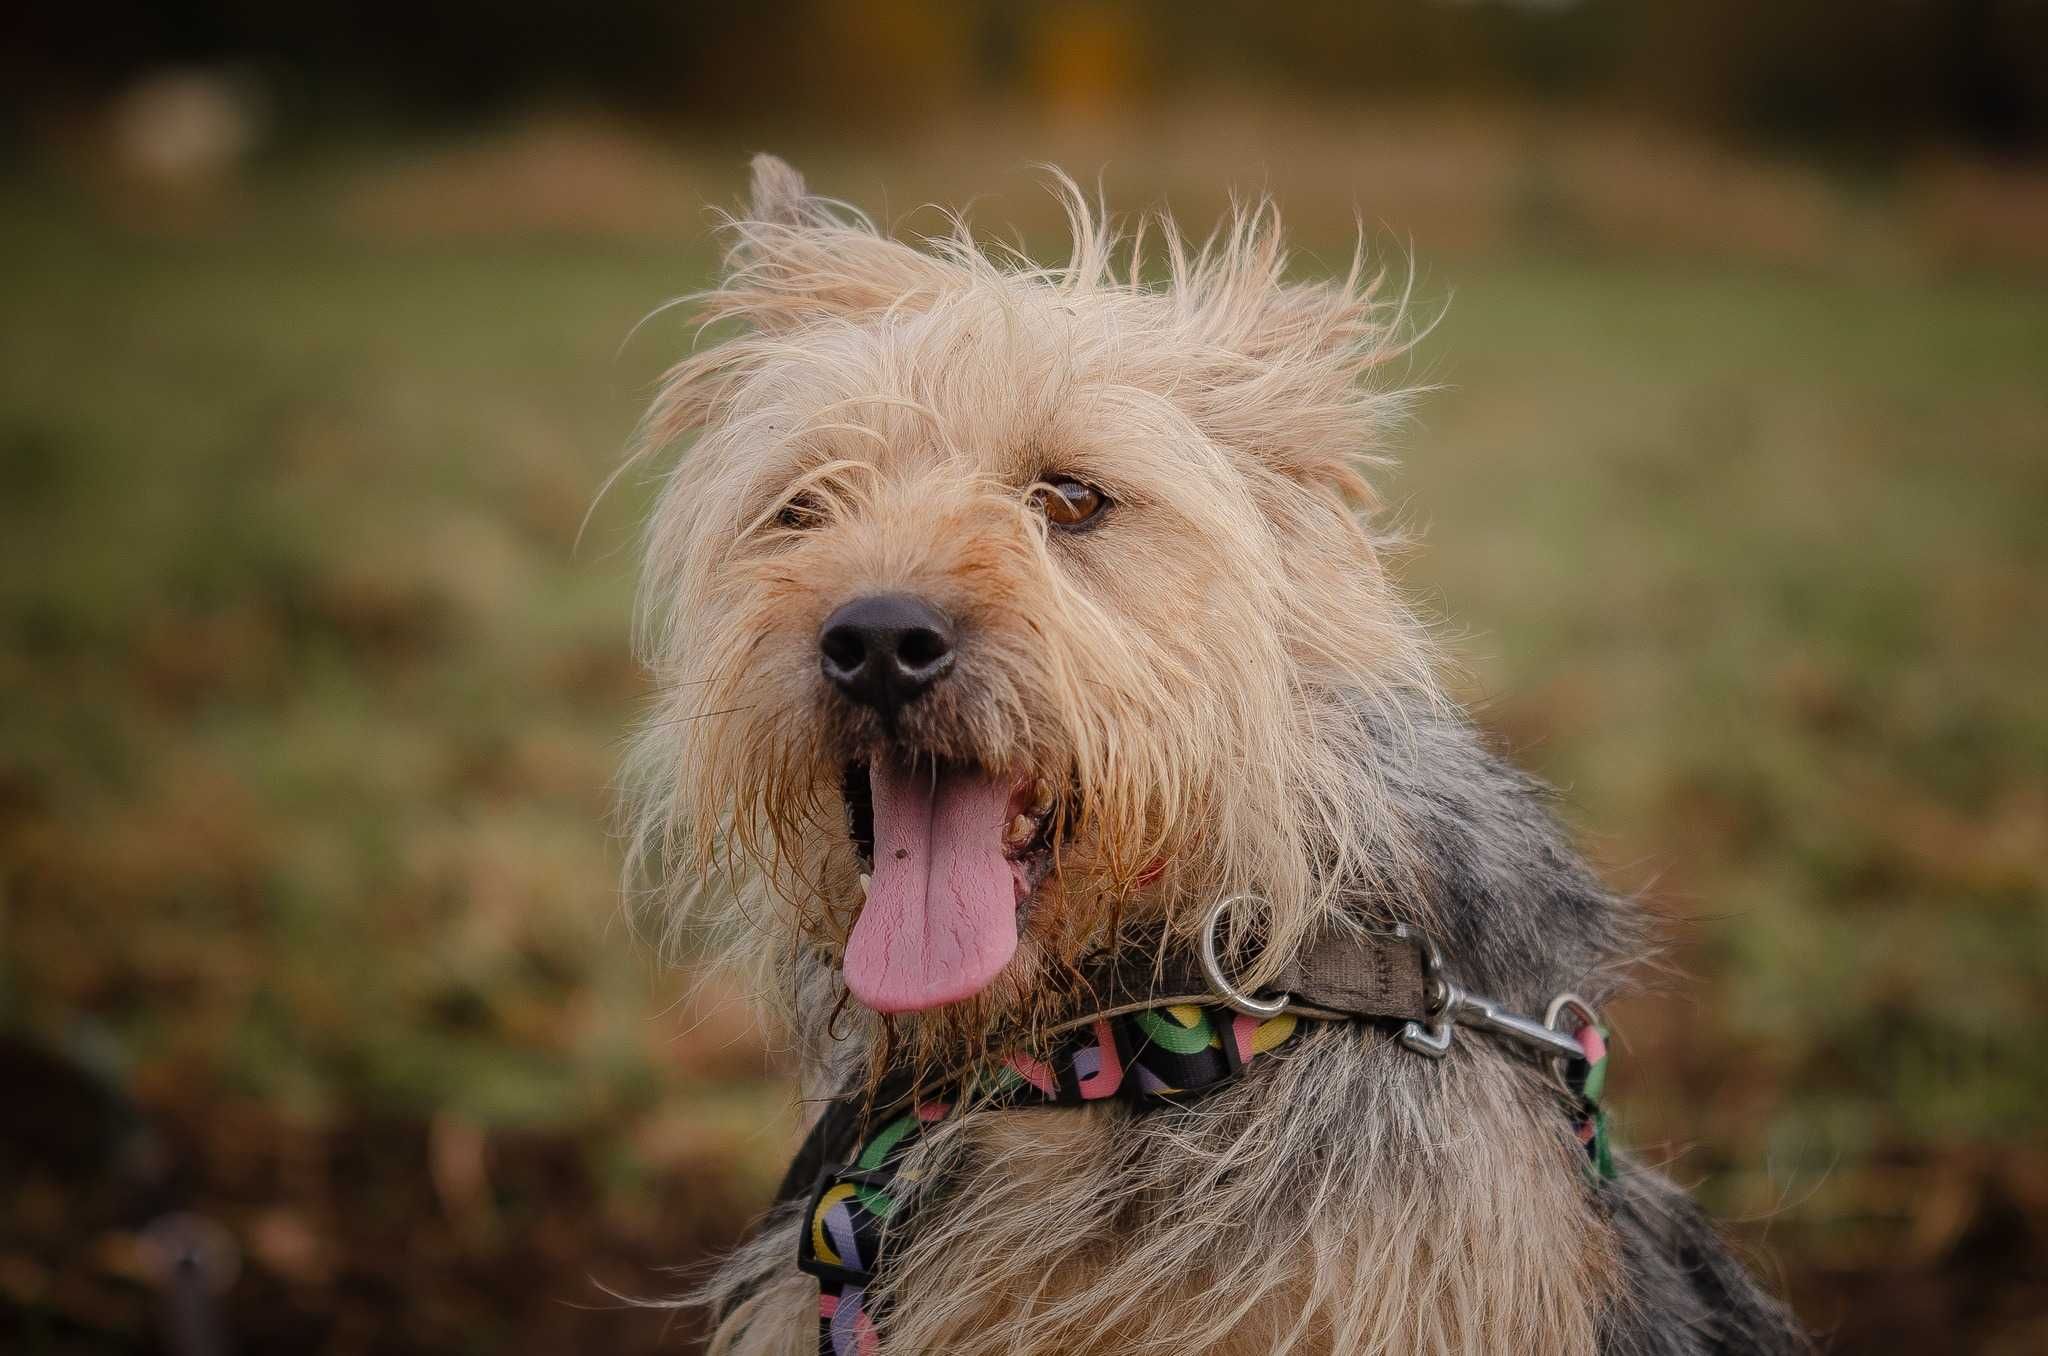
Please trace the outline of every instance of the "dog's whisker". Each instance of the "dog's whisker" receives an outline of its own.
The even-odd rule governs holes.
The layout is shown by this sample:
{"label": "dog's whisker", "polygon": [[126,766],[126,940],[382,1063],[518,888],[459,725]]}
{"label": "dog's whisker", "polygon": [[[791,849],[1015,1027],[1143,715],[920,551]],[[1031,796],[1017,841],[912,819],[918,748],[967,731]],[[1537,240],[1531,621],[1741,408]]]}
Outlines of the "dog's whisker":
{"label": "dog's whisker", "polygon": [[660,719],[644,723],[643,728],[650,729],[659,729],[691,724],[697,721],[738,714],[755,710],[755,706],[736,706],[707,711],[697,712],[684,716]]}

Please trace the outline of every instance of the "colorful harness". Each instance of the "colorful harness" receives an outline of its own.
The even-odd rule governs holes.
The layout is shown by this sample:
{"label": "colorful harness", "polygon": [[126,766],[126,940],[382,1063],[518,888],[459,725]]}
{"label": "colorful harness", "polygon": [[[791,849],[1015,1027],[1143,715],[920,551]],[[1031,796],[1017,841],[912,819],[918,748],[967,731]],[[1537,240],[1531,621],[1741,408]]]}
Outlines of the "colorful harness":
{"label": "colorful harness", "polygon": [[878,1347],[875,1315],[867,1291],[887,1255],[898,1251],[914,1225],[909,1217],[919,1192],[899,1188],[899,1171],[919,1141],[961,1108],[1075,1107],[1120,1098],[1136,1112],[1185,1103],[1240,1076],[1250,1064],[1296,1043],[1314,1022],[1402,1022],[1401,1043],[1427,1057],[1445,1054],[1459,1025],[1483,1029],[1547,1050],[1595,1181],[1616,1175],[1602,1102],[1608,1053],[1604,1029],[1592,1007],[1569,993],[1554,999],[1543,1023],[1513,1015],[1447,981],[1434,942],[1411,927],[1344,939],[1340,945],[1314,948],[1283,977],[1288,991],[1270,1000],[1239,993],[1222,974],[1213,940],[1228,899],[1211,910],[1202,943],[1204,992],[1176,996],[1174,980],[1154,974],[1148,987],[1170,996],[1120,1001],[1116,984],[1108,985],[1111,1006],[1056,1033],[1053,1046],[1040,1055],[1019,1053],[929,1096],[902,1077],[886,1080],[874,1097],[835,1100],[819,1118],[791,1166],[777,1200],[810,1199],[798,1245],[798,1267],[819,1279],[820,1356],[872,1356]]}

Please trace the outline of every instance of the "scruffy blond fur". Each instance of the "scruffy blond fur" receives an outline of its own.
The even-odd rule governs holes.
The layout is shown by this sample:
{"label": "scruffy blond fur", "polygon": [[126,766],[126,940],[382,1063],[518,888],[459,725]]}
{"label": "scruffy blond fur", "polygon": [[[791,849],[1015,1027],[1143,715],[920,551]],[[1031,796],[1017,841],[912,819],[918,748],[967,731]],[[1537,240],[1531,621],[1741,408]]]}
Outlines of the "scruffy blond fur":
{"label": "scruffy blond fur", "polygon": [[[1248,206],[1200,245],[1162,217],[1123,234],[1065,178],[1072,255],[1053,269],[977,243],[964,223],[919,244],[892,239],[764,156],[717,287],[692,300],[707,341],[668,374],[644,434],[647,450],[689,441],[654,511],[642,643],[661,695],[631,760],[633,871],[657,917],[711,927],[806,1049],[806,1094],[844,1094],[888,1060],[922,1060],[934,1074],[1087,1008],[1076,965],[1090,953],[1184,949],[1208,902],[1242,892],[1261,903],[1233,914],[1233,956],[1255,986],[1319,930],[1411,921],[1446,930],[1469,978],[1528,1005],[1569,983],[1600,991],[1632,936],[1617,903],[1582,873],[1525,782],[1485,756],[1439,691],[1425,635],[1388,580],[1366,477],[1408,396],[1386,376],[1402,346],[1403,306],[1358,257],[1338,281],[1291,282],[1274,210]],[[1366,1027],[1330,1027],[1196,1106],[1166,1114],[973,1111],[922,1143],[916,1172],[946,1194],[883,1279],[887,1352],[1580,1352],[1628,1346],[1622,1244],[1536,1065],[1469,1042],[1432,1064]],[[970,646],[958,671],[886,735],[913,754],[1061,787],[1056,865],[1035,899],[1016,957],[987,993],[889,1024],[846,1004],[836,965],[862,897],[840,797],[843,768],[884,736],[837,701],[819,674],[818,630],[835,606],[868,592],[914,592],[958,620]],[[817,1286],[792,1268],[796,1207],[784,1206],[708,1287],[719,1353],[811,1352]],[[1098,531],[1054,533],[1032,493],[1059,475],[1081,476],[1115,503]],[[1508,896],[1525,870],[1543,898],[1518,913]],[[1541,909],[1576,909],[1549,937]]]}
{"label": "scruffy blond fur", "polygon": [[[1395,601],[1356,508],[1370,501],[1359,459],[1401,407],[1400,391],[1371,392],[1359,380],[1396,351],[1393,310],[1356,271],[1340,285],[1287,285],[1274,217],[1251,210],[1193,254],[1165,223],[1171,286],[1146,286],[1135,240],[1118,276],[1113,232],[1069,186],[1075,253],[1064,269],[1003,266],[980,253],[965,228],[921,251],[797,193],[786,171],[768,172],[753,215],[734,222],[730,272],[698,305],[704,322],[742,321],[749,331],[676,367],[652,415],[650,442],[703,430],[661,501],[650,551],[650,645],[666,704],[639,754],[650,784],[639,841],[670,882],[689,888],[731,848],[746,854],[779,898],[837,941],[853,889],[835,797],[839,757],[821,720],[791,720],[819,703],[815,632],[830,607],[867,587],[918,589],[982,638],[986,685],[954,708],[927,713],[928,752],[1073,778],[1086,819],[1061,867],[1071,908],[1124,899],[1148,864],[1172,864],[1153,892],[1160,904],[1237,888],[1270,901],[1268,957],[1283,957],[1346,881],[1387,872],[1392,848],[1369,767],[1330,725],[1315,696],[1340,674],[1361,693],[1429,683],[1423,639]],[[1056,546],[1025,496],[1044,472],[1082,466],[1129,510],[1110,537]],[[775,511],[798,491],[821,500],[827,525],[800,535],[778,528]],[[1072,919],[1071,940],[1090,937],[1093,917]]]}

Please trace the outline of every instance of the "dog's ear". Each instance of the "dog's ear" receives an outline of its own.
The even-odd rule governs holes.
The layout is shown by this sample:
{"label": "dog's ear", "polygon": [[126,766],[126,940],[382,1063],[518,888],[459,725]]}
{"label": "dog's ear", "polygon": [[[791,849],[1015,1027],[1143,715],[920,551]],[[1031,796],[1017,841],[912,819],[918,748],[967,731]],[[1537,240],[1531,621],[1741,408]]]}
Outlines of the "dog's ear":
{"label": "dog's ear", "polygon": [[798,171],[777,157],[761,154],[754,157],[748,206],[742,215],[728,219],[730,242],[722,284],[703,298],[702,319],[739,319],[761,333],[780,333],[822,320],[859,318],[892,309],[913,308],[940,293],[947,281],[946,267],[928,254],[883,235],[865,215],[846,204],[812,194]]}
{"label": "dog's ear", "polygon": [[1245,209],[1198,253],[1173,252],[1174,285],[1205,343],[1202,380],[1181,385],[1197,421],[1219,440],[1251,454],[1274,471],[1355,505],[1375,502],[1365,471],[1377,462],[1385,434],[1414,393],[1378,379],[1373,370],[1406,350],[1403,301],[1382,300],[1383,274],[1368,274],[1362,247],[1340,279],[1287,280],[1288,261],[1276,215],[1269,205]]}
{"label": "dog's ear", "polygon": [[[724,221],[729,243],[719,284],[691,299],[699,326],[730,322],[770,341],[810,325],[862,318],[924,305],[942,294],[949,282],[948,265],[906,244],[884,237],[858,209],[811,193],[800,173],[780,158],[764,154],[753,157],[748,205]],[[668,371],[639,436],[642,449],[657,447],[704,427],[736,389],[736,378],[759,359],[764,347],[741,336],[699,347]]]}
{"label": "dog's ear", "polygon": [[802,220],[804,204],[810,195],[802,175],[784,160],[761,152],[752,158],[748,216],[753,221],[793,226]]}

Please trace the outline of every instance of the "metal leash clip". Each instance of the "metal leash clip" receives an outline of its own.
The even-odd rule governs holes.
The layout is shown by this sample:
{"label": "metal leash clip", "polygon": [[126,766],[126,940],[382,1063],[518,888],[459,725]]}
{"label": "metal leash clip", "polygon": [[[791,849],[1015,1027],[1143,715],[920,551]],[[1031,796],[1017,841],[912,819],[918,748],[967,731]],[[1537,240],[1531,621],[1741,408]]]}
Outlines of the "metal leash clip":
{"label": "metal leash clip", "polygon": [[[1561,1087],[1571,1091],[1567,1073],[1571,1062],[1583,1062],[1587,1057],[1576,1031],[1599,1023],[1593,1006],[1570,992],[1555,997],[1542,1022],[1507,1010],[1494,1000],[1466,991],[1446,975],[1438,942],[1422,928],[1398,923],[1386,935],[1415,948],[1420,960],[1427,1011],[1425,1019],[1404,1021],[1398,1038],[1407,1049],[1437,1060],[1450,1050],[1458,1026],[1487,1031],[1548,1053],[1551,1069]],[[1247,894],[1220,898],[1207,912],[1199,938],[1201,967],[1212,992],[1234,1011],[1265,1019],[1284,1012],[1293,1000],[1286,992],[1263,1000],[1238,988],[1224,972],[1217,933],[1227,913],[1236,903],[1257,901]],[[1569,1031],[1561,1024],[1567,1013],[1579,1020]]]}
{"label": "metal leash clip", "polygon": [[1590,1026],[1598,1019],[1590,1004],[1568,992],[1554,999],[1543,1022],[1506,1010],[1495,1001],[1462,989],[1444,973],[1441,951],[1431,934],[1411,925],[1398,923],[1389,934],[1415,947],[1421,960],[1429,1009],[1426,1021],[1407,1021],[1398,1037],[1406,1048],[1431,1058],[1441,1058],[1450,1050],[1457,1026],[1484,1030],[1545,1051],[1553,1055],[1553,1073],[1564,1083],[1564,1061],[1584,1061],[1585,1051],[1574,1031],[1563,1030],[1559,1022],[1568,1011]]}

